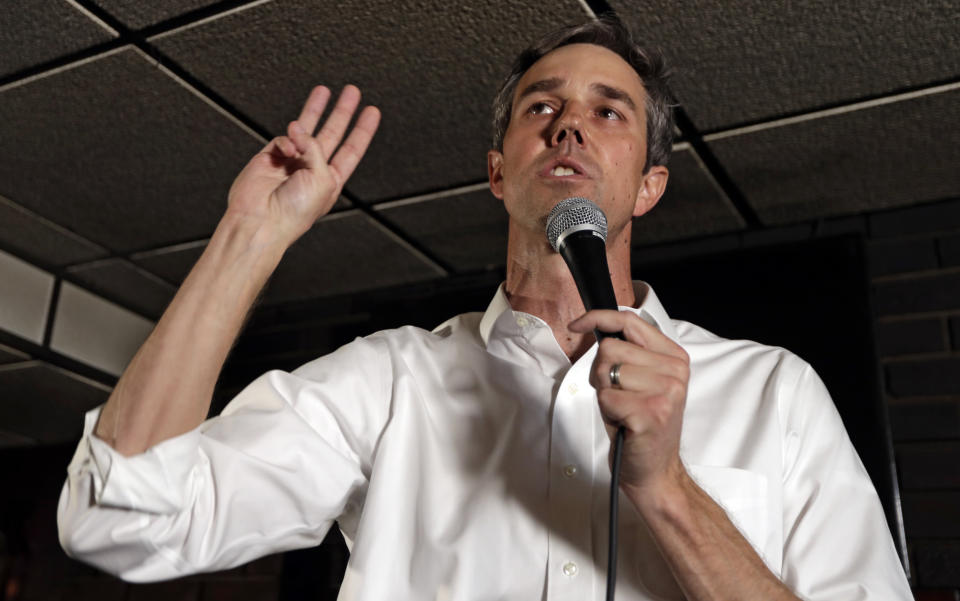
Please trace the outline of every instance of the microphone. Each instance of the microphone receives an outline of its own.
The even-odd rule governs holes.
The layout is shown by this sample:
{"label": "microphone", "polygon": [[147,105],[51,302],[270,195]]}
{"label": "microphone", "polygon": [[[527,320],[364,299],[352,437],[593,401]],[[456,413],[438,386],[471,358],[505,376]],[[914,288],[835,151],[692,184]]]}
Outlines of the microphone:
{"label": "microphone", "polygon": [[[571,272],[586,310],[601,309],[619,310],[610,277],[606,254],[607,219],[602,210],[594,203],[584,197],[570,197],[559,202],[551,211],[547,219],[546,232],[549,243],[555,251],[561,254]],[[624,339],[622,333],[603,332],[595,329],[597,341],[610,336]]]}
{"label": "microphone", "polygon": [[[607,219],[602,210],[594,203],[584,197],[570,197],[559,202],[551,211],[547,219],[546,230],[548,241],[555,251],[561,254],[571,272],[586,310],[601,309],[619,310],[609,273],[605,247],[607,232]],[[607,583],[606,600],[613,601],[616,581],[617,553],[617,528],[619,475],[625,429],[618,425],[612,462],[609,518]],[[624,340],[622,332],[611,333],[593,329],[598,342],[605,337],[614,337]]]}

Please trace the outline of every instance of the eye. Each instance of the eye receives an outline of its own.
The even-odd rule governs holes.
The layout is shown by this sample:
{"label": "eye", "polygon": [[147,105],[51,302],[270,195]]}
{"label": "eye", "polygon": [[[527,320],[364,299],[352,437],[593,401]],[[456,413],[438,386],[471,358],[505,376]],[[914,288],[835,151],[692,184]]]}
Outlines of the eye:
{"label": "eye", "polygon": [[554,111],[553,107],[544,102],[535,102],[528,108],[528,112],[532,114],[552,114]]}
{"label": "eye", "polygon": [[616,111],[607,107],[605,107],[598,110],[597,113],[601,118],[611,120],[622,120],[622,116]]}

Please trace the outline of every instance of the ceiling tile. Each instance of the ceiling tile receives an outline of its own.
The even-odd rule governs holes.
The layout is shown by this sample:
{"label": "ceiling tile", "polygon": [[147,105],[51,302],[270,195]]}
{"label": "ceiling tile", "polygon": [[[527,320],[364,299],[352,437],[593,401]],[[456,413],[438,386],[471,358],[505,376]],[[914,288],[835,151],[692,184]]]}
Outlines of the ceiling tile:
{"label": "ceiling tile", "polygon": [[718,139],[708,139],[708,145],[765,224],[776,224],[920,203],[960,195],[960,147],[955,143],[960,135],[960,91],[956,90],[790,124]]}
{"label": "ceiling tile", "polygon": [[481,189],[459,194],[408,203],[388,203],[381,211],[384,216],[442,260],[459,272],[491,269],[505,265],[508,227],[508,215],[501,201],[497,200],[484,185]]}
{"label": "ceiling tile", "polygon": [[127,49],[0,93],[0,121],[4,130],[0,140],[0,193],[33,212],[114,251],[127,252],[209,236],[222,213],[231,182],[250,157],[262,146],[257,140],[144,59],[138,52]]}
{"label": "ceiling tile", "polygon": [[52,275],[29,264],[16,257],[0,251],[0,280],[3,284],[0,288],[0,328],[38,344],[42,344],[47,321],[47,315],[54,286],[55,279]]}
{"label": "ceiling tile", "polygon": [[26,210],[0,195],[0,245],[22,256],[29,257],[31,261],[49,267],[57,267],[73,263],[95,259],[107,254],[106,250]]}
{"label": "ceiling tile", "polygon": [[377,104],[383,111],[382,125],[369,151],[347,188],[363,201],[377,201],[476,181],[486,177],[486,154],[490,144],[489,106],[501,79],[505,76],[515,55],[545,31],[570,22],[584,21],[587,15],[577,0],[551,3],[549,10],[533,0],[506,3],[495,0],[428,0],[412,13],[409,4],[387,0],[341,4],[336,9],[308,0],[264,4],[150,41],[244,113],[277,134],[284,131],[287,123],[296,117],[311,87],[322,83],[337,91],[347,82],[359,85],[367,102]]}
{"label": "ceiling tile", "polygon": [[633,220],[632,245],[637,246],[737,230],[744,228],[744,221],[689,146],[683,145],[674,151],[668,166],[670,174],[666,191],[656,206],[645,215]]}
{"label": "ceiling tile", "polygon": [[50,349],[116,376],[121,373],[153,328],[154,323],[69,282],[62,282],[50,342]]}
{"label": "ceiling tile", "polygon": [[172,298],[176,290],[174,286],[122,259],[114,258],[71,267],[67,272],[69,278],[89,290],[143,315],[152,319],[158,319]]}
{"label": "ceiling tile", "polygon": [[0,420],[3,430],[46,444],[58,443],[78,440],[83,428],[83,413],[106,401],[109,393],[104,387],[71,373],[41,362],[31,362],[0,368]]}
{"label": "ceiling tile", "polygon": [[0,344],[0,364],[5,364],[21,362],[29,359],[30,356],[18,350],[8,346]]}
{"label": "ceiling tile", "polygon": [[[130,256],[131,260],[151,273],[177,286],[181,284],[202,254],[208,242],[207,239],[203,240],[154,249],[137,253]],[[341,196],[331,210],[337,212],[348,209],[352,206],[349,200]]]}
{"label": "ceiling tile", "polygon": [[877,95],[956,77],[960,50],[957,40],[958,4],[952,0],[917,0],[906,9],[899,3],[767,0],[738,0],[734,2],[680,2],[653,0],[642,3],[612,0],[610,4],[641,40],[662,48],[676,73],[671,87],[697,127],[708,130]]}
{"label": "ceiling tile", "polygon": [[220,0],[165,0],[161,2],[145,2],[141,0],[94,0],[95,3],[132,29],[142,28],[193,10],[216,4]]}
{"label": "ceiling tile", "polygon": [[320,221],[288,250],[269,283],[264,296],[264,303],[275,303],[356,292],[437,278],[443,275],[439,270],[420,258],[362,213],[351,211],[329,216]]}
{"label": "ceiling tile", "polygon": [[0,430],[0,449],[7,449],[17,447],[35,446],[38,442],[32,438],[15,433],[2,430]]}
{"label": "ceiling tile", "polygon": [[41,63],[111,40],[114,36],[66,2],[19,2],[15,5],[6,5],[3,9],[3,22],[0,28],[0,76],[7,75],[36,64]]}
{"label": "ceiling tile", "polygon": [[205,240],[194,243],[190,243],[148,251],[131,255],[130,259],[139,266],[173,284],[179,286],[186,277],[201,255],[207,244]]}

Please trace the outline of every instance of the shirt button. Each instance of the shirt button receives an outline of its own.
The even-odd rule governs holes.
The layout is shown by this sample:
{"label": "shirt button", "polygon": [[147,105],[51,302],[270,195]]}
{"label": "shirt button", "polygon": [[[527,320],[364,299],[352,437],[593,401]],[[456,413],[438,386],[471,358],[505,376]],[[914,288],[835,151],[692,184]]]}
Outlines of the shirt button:
{"label": "shirt button", "polygon": [[562,568],[563,574],[569,577],[574,577],[578,572],[578,567],[575,563],[571,561],[564,564]]}
{"label": "shirt button", "polygon": [[524,327],[528,325],[528,320],[524,317],[519,315],[516,319],[517,326]]}
{"label": "shirt button", "polygon": [[567,465],[563,469],[563,474],[568,478],[573,478],[576,474],[578,470],[576,465],[571,464]]}
{"label": "shirt button", "polygon": [[578,392],[578,387],[576,383],[570,383],[567,388],[569,394],[574,395]]}

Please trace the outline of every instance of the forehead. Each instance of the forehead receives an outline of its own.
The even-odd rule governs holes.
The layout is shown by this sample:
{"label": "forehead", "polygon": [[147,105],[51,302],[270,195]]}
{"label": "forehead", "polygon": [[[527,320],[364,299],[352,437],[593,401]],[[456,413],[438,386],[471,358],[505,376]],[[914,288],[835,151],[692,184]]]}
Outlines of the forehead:
{"label": "forehead", "polygon": [[632,96],[635,102],[640,103],[645,93],[641,79],[634,69],[618,54],[604,47],[591,44],[570,44],[556,49],[543,56],[527,70],[518,83],[515,95],[532,83],[551,78],[558,78],[570,85],[588,85],[598,83],[622,89]]}

